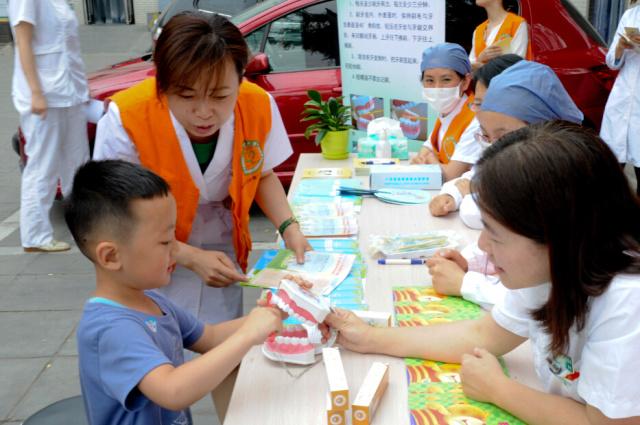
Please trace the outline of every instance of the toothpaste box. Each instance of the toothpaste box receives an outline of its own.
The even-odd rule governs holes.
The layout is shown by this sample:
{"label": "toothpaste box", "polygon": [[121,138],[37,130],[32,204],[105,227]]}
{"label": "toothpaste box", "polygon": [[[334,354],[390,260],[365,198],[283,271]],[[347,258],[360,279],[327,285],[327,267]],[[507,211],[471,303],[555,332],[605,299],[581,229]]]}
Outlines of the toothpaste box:
{"label": "toothpaste box", "polygon": [[331,406],[331,410],[349,410],[349,390],[343,365],[341,358],[340,352],[338,348],[322,348],[323,361],[325,366],[328,381]]}
{"label": "toothpaste box", "polygon": [[346,425],[347,423],[346,410],[337,410],[332,407],[331,397],[329,393],[327,393],[327,403],[326,407],[327,417],[327,425]]}
{"label": "toothpaste box", "polygon": [[352,425],[370,425],[380,400],[388,385],[389,374],[388,365],[380,362],[375,362],[369,370],[352,405]]}
{"label": "toothpaste box", "polygon": [[371,166],[370,177],[370,188],[374,190],[384,188],[413,189],[422,189],[433,190],[440,189],[442,185],[442,174],[441,167],[436,164],[421,164],[419,165],[401,165]]}

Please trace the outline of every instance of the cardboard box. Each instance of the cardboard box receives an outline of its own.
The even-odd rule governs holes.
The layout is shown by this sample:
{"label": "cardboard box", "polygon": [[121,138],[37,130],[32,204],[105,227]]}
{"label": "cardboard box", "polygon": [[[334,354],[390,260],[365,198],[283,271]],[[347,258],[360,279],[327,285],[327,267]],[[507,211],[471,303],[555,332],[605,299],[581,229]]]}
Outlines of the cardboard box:
{"label": "cardboard box", "polygon": [[369,370],[352,406],[352,425],[371,425],[376,410],[381,398],[385,391],[388,385],[389,375],[388,364],[375,362]]}
{"label": "cardboard box", "polygon": [[327,403],[326,407],[327,413],[327,425],[346,425],[347,421],[346,410],[337,410],[333,408],[331,401],[331,397],[329,393],[327,393]]}
{"label": "cardboard box", "polygon": [[392,327],[392,313],[370,311],[360,310],[353,310],[354,314],[366,322],[371,326],[378,327]]}
{"label": "cardboard box", "polygon": [[415,189],[421,189],[436,190],[441,188],[442,184],[442,174],[441,167],[436,164],[422,164],[420,165],[388,165],[384,166],[380,165],[374,165],[370,167],[370,188],[374,190],[384,188]]}
{"label": "cardboard box", "polygon": [[322,353],[328,381],[331,406],[331,410],[342,410],[344,411],[349,409],[349,390],[343,365],[341,358],[340,352],[338,348],[323,348]]}

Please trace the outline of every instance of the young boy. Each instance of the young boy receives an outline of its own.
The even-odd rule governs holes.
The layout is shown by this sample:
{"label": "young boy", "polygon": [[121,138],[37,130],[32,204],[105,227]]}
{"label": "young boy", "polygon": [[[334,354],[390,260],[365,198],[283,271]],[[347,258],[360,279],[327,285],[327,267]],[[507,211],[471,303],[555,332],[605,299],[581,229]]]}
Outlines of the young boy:
{"label": "young boy", "polygon": [[[110,424],[192,424],[189,406],[209,393],[238,365],[244,355],[252,346],[263,342],[268,335],[281,329],[282,315],[275,308],[257,307],[246,317],[214,325],[205,325],[160,295],[150,290],[168,285],[174,267],[176,204],[167,184],[162,178],[137,165],[121,161],[89,161],[78,170],[74,179],[72,192],[65,206],[65,219],[81,252],[94,263],[96,272],[96,291],[86,304],[77,332],[81,386],[89,422],[93,425]],[[183,357],[184,347],[203,355],[185,363]]]}

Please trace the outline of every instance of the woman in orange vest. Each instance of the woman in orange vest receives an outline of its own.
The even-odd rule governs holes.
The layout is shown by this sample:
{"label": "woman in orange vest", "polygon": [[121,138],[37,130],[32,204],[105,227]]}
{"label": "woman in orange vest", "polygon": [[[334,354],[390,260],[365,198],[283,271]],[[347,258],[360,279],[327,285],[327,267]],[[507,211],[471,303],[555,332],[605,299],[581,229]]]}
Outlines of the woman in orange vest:
{"label": "woman in orange vest", "polygon": [[239,317],[242,313],[242,290],[235,282],[247,280],[236,264],[245,272],[251,244],[249,225],[249,210],[254,200],[278,229],[288,248],[295,251],[299,262],[304,261],[304,253],[310,247],[294,218],[281,183],[272,170],[292,154],[292,149],[278,109],[270,95],[256,85],[242,80],[249,52],[241,32],[223,16],[186,12],[171,19],[164,28],[153,52],[157,75],[114,95],[105,116],[98,122],[94,159],[119,158],[144,165],[168,181],[178,206],[176,233],[179,247],[176,259],[179,266],[173,274],[171,284],[160,290],[173,301],[206,322],[215,323]]}
{"label": "woman in orange vest", "polygon": [[503,0],[476,0],[476,5],[484,8],[489,18],[477,27],[474,32],[471,52],[469,57],[473,67],[475,69],[485,64],[492,59],[503,54],[511,53],[516,54],[528,60],[532,60],[532,54],[528,31],[528,26],[525,19],[513,13],[506,11],[503,4]]}
{"label": "woman in orange vest", "polygon": [[418,154],[410,161],[415,164],[440,164],[444,181],[458,177],[471,168],[481,155],[481,146],[476,142],[474,134],[480,129],[471,106],[473,102],[473,95],[467,94],[472,80],[470,63],[466,52],[460,45],[452,43],[443,43],[426,49],[423,53],[421,64],[421,79],[423,86],[423,97],[432,109],[439,114],[430,136]]}

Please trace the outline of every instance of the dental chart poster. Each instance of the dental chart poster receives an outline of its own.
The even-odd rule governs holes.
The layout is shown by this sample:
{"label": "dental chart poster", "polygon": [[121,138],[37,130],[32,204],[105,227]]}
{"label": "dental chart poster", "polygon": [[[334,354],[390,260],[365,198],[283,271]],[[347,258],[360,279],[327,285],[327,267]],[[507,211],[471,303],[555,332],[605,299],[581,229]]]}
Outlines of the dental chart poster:
{"label": "dental chart poster", "polygon": [[[366,125],[373,119],[384,116],[399,120],[406,138],[413,140],[425,140],[433,127],[436,116],[427,106],[421,97],[420,66],[422,53],[426,48],[445,41],[445,2],[441,0],[338,0],[338,21],[343,95],[346,103],[351,105],[354,129],[351,133],[351,143],[366,135]],[[417,150],[420,144],[410,143],[410,150]]]}

